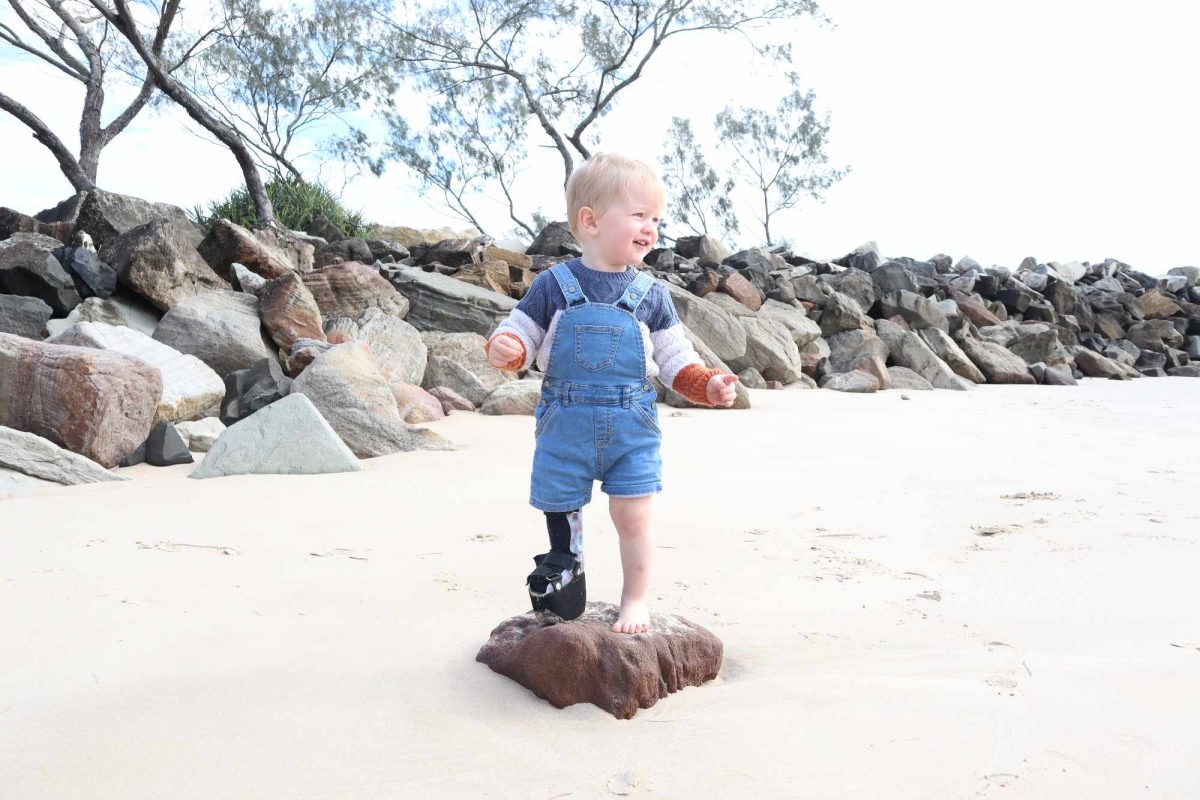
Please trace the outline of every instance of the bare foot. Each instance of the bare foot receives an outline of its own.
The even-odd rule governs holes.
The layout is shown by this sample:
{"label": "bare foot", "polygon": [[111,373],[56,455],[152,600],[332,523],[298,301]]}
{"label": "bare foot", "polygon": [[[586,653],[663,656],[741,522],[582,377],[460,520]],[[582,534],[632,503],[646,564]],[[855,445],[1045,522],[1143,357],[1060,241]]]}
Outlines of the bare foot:
{"label": "bare foot", "polygon": [[645,600],[634,601],[623,599],[617,621],[612,626],[612,631],[620,633],[642,633],[649,630],[649,609]]}

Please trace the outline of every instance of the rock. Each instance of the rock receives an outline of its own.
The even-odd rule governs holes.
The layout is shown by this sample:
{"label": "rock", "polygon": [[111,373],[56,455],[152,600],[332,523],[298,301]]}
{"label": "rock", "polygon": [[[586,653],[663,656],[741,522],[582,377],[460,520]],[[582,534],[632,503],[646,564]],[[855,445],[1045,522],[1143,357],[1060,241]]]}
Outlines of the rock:
{"label": "rock", "polygon": [[139,298],[127,297],[119,294],[109,298],[90,297],[78,304],[65,319],[51,319],[47,324],[47,330],[51,336],[60,334],[73,325],[83,322],[95,322],[128,327],[152,337],[159,321],[158,310]]}
{"label": "rock", "polygon": [[481,335],[470,333],[452,333],[448,334],[426,334],[422,336],[428,350],[428,360],[422,382],[423,387],[445,386],[453,390],[468,400],[476,407],[481,406],[488,395],[495,389],[504,383],[514,380],[513,376],[490,365],[484,352],[485,339]]}
{"label": "rock", "polygon": [[975,384],[983,384],[987,379],[949,335],[936,328],[927,328],[917,332],[921,339],[939,359],[943,361],[955,374]]}
{"label": "rock", "polygon": [[507,263],[497,260],[467,264],[454,273],[453,278],[481,288],[489,290],[505,296],[511,296],[510,285],[510,267]]}
{"label": "rock", "polygon": [[219,219],[197,248],[200,255],[217,274],[226,279],[230,277],[231,264],[238,263],[267,280],[278,278],[294,270],[285,252],[272,244],[264,241],[251,231],[226,219]]}
{"label": "rock", "polygon": [[733,298],[752,312],[760,308],[764,299],[763,294],[756,286],[737,272],[722,276],[718,284],[718,290]]}
{"label": "rock", "polygon": [[516,305],[516,301],[508,296],[436,273],[427,273],[415,267],[387,268],[388,279],[411,305],[407,320],[420,331],[468,332],[488,336]]}
{"label": "rock", "polygon": [[1136,305],[1141,311],[1145,319],[1152,320],[1161,320],[1179,314],[1182,310],[1179,304],[1163,294],[1157,289],[1152,289],[1136,299]]}
{"label": "rock", "polygon": [[161,374],[163,389],[157,407],[155,419],[173,421],[189,419],[218,403],[225,392],[221,377],[197,357],[181,353],[132,328],[93,322],[83,322],[75,325],[52,339],[51,343],[94,348],[132,356],[159,370]]}
{"label": "rock", "polygon": [[768,298],[763,304],[758,313],[759,318],[766,319],[783,324],[790,332],[794,341],[799,349],[821,336],[821,330],[819,325],[807,317],[801,309]]}
{"label": "rock", "polygon": [[723,645],[711,632],[679,616],[651,613],[649,633],[629,635],[610,631],[619,610],[612,604],[592,602],[578,620],[563,622],[553,615],[530,612],[506,620],[492,630],[488,641],[479,651],[475,659],[521,685],[560,709],[581,702],[591,703],[621,719],[631,719],[639,708],[648,708],[669,694],[689,686],[697,686],[716,677],[722,665]]}
{"label": "rock", "polygon": [[14,234],[0,243],[0,293],[39,298],[56,312],[65,314],[81,302],[72,277],[66,272],[54,254],[62,245],[58,240],[40,234],[23,232]]}
{"label": "rock", "polygon": [[789,329],[781,323],[761,317],[748,317],[737,319],[746,332],[747,347],[744,357],[729,362],[729,366],[735,371],[754,366],[767,380],[778,380],[785,384],[795,382],[803,371],[800,354]]}
{"label": "rock", "polygon": [[73,236],[83,231],[89,234],[97,250],[103,250],[114,238],[135,228],[156,222],[165,221],[175,225],[194,247],[200,242],[201,233],[182,208],[164,203],[154,203],[137,198],[96,189],[85,193],[75,221]]}
{"label": "rock", "polygon": [[680,288],[666,282],[662,282],[673,302],[680,319],[693,334],[710,348],[717,358],[727,363],[742,358],[747,350],[746,332],[733,315],[706,299],[697,297]]}
{"label": "rock", "polygon": [[945,361],[941,359],[918,333],[911,331],[905,331],[898,326],[886,320],[877,320],[876,327],[890,354],[889,360],[893,365],[908,367],[931,383],[937,389],[963,390],[970,386],[969,381],[959,378]]}
{"label": "rock", "polygon": [[849,393],[874,393],[880,388],[878,379],[873,375],[859,371],[831,374],[825,376],[819,383],[820,388]]}
{"label": "rock", "polygon": [[167,311],[182,299],[217,289],[228,289],[228,284],[217,275],[199,255],[192,241],[193,229],[161,218],[112,237],[100,252],[100,258],[112,266],[122,283],[163,311]]}
{"label": "rock", "polygon": [[1061,386],[1073,386],[1078,384],[1068,368],[1051,366],[1040,362],[1029,366],[1030,373],[1034,376],[1035,380],[1038,384]]}
{"label": "rock", "polygon": [[569,224],[565,221],[551,223],[542,230],[526,250],[527,255],[541,255],[554,257],[561,256],[577,256],[582,254],[582,250],[571,232]]}
{"label": "rock", "polygon": [[844,267],[856,269],[869,273],[883,264],[884,260],[879,253],[876,243],[872,241],[868,241],[860,246],[850,253],[843,257],[835,260],[834,263]]}
{"label": "rock", "polygon": [[715,305],[735,318],[753,318],[757,316],[756,312],[750,309],[730,295],[723,292],[714,292],[705,296],[705,300]]}
{"label": "rock", "polygon": [[348,262],[315,270],[302,276],[306,285],[313,295],[324,318],[346,316],[357,319],[369,308],[377,308],[398,318],[404,318],[409,312],[410,302],[373,268],[357,262]]}
{"label": "rock", "polygon": [[215,442],[227,428],[217,417],[206,417],[200,420],[179,422],[175,424],[175,428],[181,437],[187,444],[188,451],[196,452],[208,452]]}
{"label": "rock", "polygon": [[153,338],[182,352],[197,356],[223,377],[236,370],[249,368],[264,358],[275,358],[275,350],[263,334],[258,311],[258,299],[250,295],[228,290],[214,290],[182,299],[167,312],[155,330]]}
{"label": "rock", "polygon": [[360,457],[373,457],[417,449],[442,450],[452,449],[448,441],[434,432],[408,426],[401,418],[394,394],[376,367],[370,349],[365,342],[357,341],[334,346],[320,355],[293,383],[292,392],[306,395],[354,454]]}
{"label": "rock", "polygon": [[834,291],[829,298],[821,314],[819,322],[822,333],[825,337],[848,331],[870,327],[871,323],[857,302],[847,295]]}
{"label": "rock", "polygon": [[823,341],[827,342],[829,350],[828,361],[833,372],[848,372],[861,357],[868,354],[877,354],[886,362],[889,355],[888,345],[871,329],[861,329],[836,334]]}
{"label": "rock", "polygon": [[887,368],[892,389],[901,390],[933,390],[932,384],[909,368],[897,366],[892,366]]}
{"label": "rock", "polygon": [[1074,314],[1078,301],[1077,292],[1069,283],[1063,280],[1051,280],[1043,290],[1043,295],[1050,303],[1058,314]]}
{"label": "rock", "polygon": [[264,278],[251,271],[246,266],[234,262],[230,267],[230,281],[232,288],[258,297],[268,281]]}
{"label": "rock", "polygon": [[305,233],[322,239],[326,242],[332,242],[339,241],[346,238],[342,230],[332,223],[324,214],[318,213],[313,216],[304,228]]}
{"label": "rock", "polygon": [[64,247],[54,250],[54,254],[68,274],[73,277],[76,290],[80,296],[84,298],[94,296],[105,298],[110,297],[116,289],[118,278],[117,270],[102,261],[94,250],[82,247]]}
{"label": "rock", "polygon": [[392,383],[390,387],[396,400],[401,413],[401,419],[410,424],[419,424],[433,422],[443,418],[446,414],[439,399],[420,387],[415,385],[400,383]]}
{"label": "rock", "polygon": [[232,372],[224,378],[225,394],[220,406],[219,421],[226,426],[230,426],[291,393],[293,380],[284,375],[277,360],[272,357],[262,359],[249,368]]}
{"label": "rock", "polygon": [[818,282],[814,275],[804,275],[790,279],[792,288],[798,300],[811,303],[817,306],[823,306],[826,302],[831,291]]}
{"label": "rock", "polygon": [[1019,324],[1015,329],[1016,336],[1007,344],[1007,349],[1019,356],[1028,364],[1041,362],[1054,365],[1066,365],[1067,357],[1060,343],[1057,331],[1053,326],[1043,323]]}
{"label": "rock", "polygon": [[33,341],[0,332],[0,420],[0,425],[33,433],[109,468],[118,464],[123,456],[144,440],[151,427],[163,387],[160,371],[138,359],[119,353]]}
{"label": "rock", "polygon": [[787,268],[789,265],[779,257],[775,256],[760,248],[753,248],[737,252],[727,258],[722,262],[722,266],[734,269],[750,282],[764,295],[772,289],[774,281],[771,274],[774,270]]}
{"label": "rock", "polygon": [[1118,363],[1104,356],[1085,348],[1080,348],[1075,355],[1075,364],[1085,376],[1114,379],[1120,379],[1127,375]]}
{"label": "rock", "polygon": [[486,248],[492,241],[487,235],[467,238],[451,238],[442,240],[426,247],[416,246],[412,248],[412,254],[420,264],[436,263],[451,267],[462,267],[472,263],[484,261]]}
{"label": "rock", "polygon": [[474,411],[475,407],[470,401],[453,390],[443,386],[436,386],[428,389],[428,393],[435,398],[440,401],[444,413],[448,415],[453,411]]}
{"label": "rock", "polygon": [[1173,324],[1166,320],[1149,320],[1131,325],[1126,334],[1128,339],[1140,349],[1151,350],[1155,352],[1163,352],[1170,347],[1177,348],[1183,345],[1185,340]]}
{"label": "rock", "polygon": [[1035,382],[1026,364],[1019,356],[992,342],[983,342],[970,338],[964,338],[958,342],[965,353],[976,365],[986,377],[989,383],[1000,384],[1031,384]]}
{"label": "rock", "polygon": [[1192,266],[1186,266],[1182,267],[1177,267],[1169,269],[1167,274],[1171,276],[1180,276],[1185,278],[1185,287],[1189,289],[1200,284],[1200,267]]}
{"label": "rock", "polygon": [[878,288],[880,293],[890,293],[904,291],[916,293],[918,289],[911,273],[906,270],[902,264],[894,261],[889,261],[870,273],[870,278]]}
{"label": "rock", "polygon": [[696,258],[698,267],[708,269],[715,268],[730,257],[731,253],[719,240],[709,235],[680,237],[676,240],[674,248],[675,252],[685,258]]}
{"label": "rock", "polygon": [[325,340],[321,312],[313,295],[297,273],[290,272],[277,278],[266,281],[258,295],[258,312],[263,325],[279,348],[290,353],[293,344],[301,338]]}
{"label": "rock", "polygon": [[492,391],[485,399],[480,408],[481,413],[489,415],[532,415],[540,399],[541,380],[518,380],[503,384]]}
{"label": "rock", "polygon": [[958,305],[960,312],[976,326],[984,326],[999,325],[1002,320],[992,313],[988,306],[975,297],[960,293],[955,293],[954,298]]}
{"label": "rock", "polygon": [[305,395],[293,394],[279,400],[228,428],[211,447],[201,464],[189,474],[190,478],[207,478],[241,474],[320,474],[358,471],[362,469],[358,461]]}
{"label": "rock", "polygon": [[523,273],[529,270],[532,266],[532,260],[528,255],[494,245],[487,245],[483,248],[482,257],[483,261],[501,261]]}
{"label": "rock", "polygon": [[128,478],[109,471],[90,459],[62,448],[42,437],[8,427],[0,426],[0,468],[17,472],[30,477],[59,484],[68,485],[128,480]]}
{"label": "rock", "polygon": [[35,297],[0,294],[0,333],[6,333],[36,340],[42,339],[53,310],[43,301]]}
{"label": "rock", "polygon": [[890,375],[883,358],[876,354],[869,354],[863,356],[852,365],[852,371],[862,372],[876,378],[879,390],[887,390],[891,388]]}
{"label": "rock", "polygon": [[1189,364],[1183,366],[1173,367],[1166,370],[1167,374],[1174,377],[1200,377],[1200,364]]}
{"label": "rock", "polygon": [[179,432],[168,421],[161,421],[153,429],[147,439],[144,450],[144,457],[146,462],[159,467],[190,463],[194,460]]}
{"label": "rock", "polygon": [[855,300],[862,312],[866,314],[873,308],[880,296],[879,290],[873,279],[873,273],[869,274],[861,270],[852,269],[836,276],[827,276],[824,280],[829,280],[836,291]]}
{"label": "rock", "polygon": [[356,338],[366,342],[374,355],[377,368],[389,384],[411,384],[419,387],[424,376],[428,355],[428,350],[418,330],[406,321],[384,312],[377,308],[370,308],[359,318]]}
{"label": "rock", "polygon": [[767,389],[767,383],[758,370],[752,367],[747,367],[736,374],[740,382],[749,389]]}
{"label": "rock", "polygon": [[879,300],[881,312],[884,317],[900,316],[915,330],[927,328],[936,328],[945,332],[949,332],[949,323],[946,317],[932,300],[914,292],[901,291],[884,293]]}
{"label": "rock", "polygon": [[314,267],[321,268],[345,262],[374,263],[374,256],[370,247],[365,240],[355,238],[345,238],[335,241],[330,241],[316,249],[314,257]]}
{"label": "rock", "polygon": [[45,235],[53,235],[43,229],[43,224],[35,218],[6,207],[0,207],[0,241],[7,239],[15,233],[39,233]]}

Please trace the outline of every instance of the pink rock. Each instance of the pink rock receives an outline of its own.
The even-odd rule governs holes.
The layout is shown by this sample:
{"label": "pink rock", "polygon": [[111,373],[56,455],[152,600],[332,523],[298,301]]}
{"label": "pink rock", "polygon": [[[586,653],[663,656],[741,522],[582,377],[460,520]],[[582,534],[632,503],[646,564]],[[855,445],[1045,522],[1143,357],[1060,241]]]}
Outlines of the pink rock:
{"label": "pink rock", "polygon": [[325,341],[326,337],[323,329],[321,313],[312,294],[297,274],[290,272],[282,276],[268,281],[259,293],[259,315],[275,343],[285,351],[290,351],[296,339],[304,338]]}
{"label": "pink rock", "polygon": [[337,315],[346,316],[356,319],[368,308],[375,307],[401,318],[408,313],[409,301],[373,268],[358,262],[345,262],[303,274],[302,279],[312,294],[323,316],[329,318]]}
{"label": "pink rock", "polygon": [[411,424],[428,423],[444,418],[446,414],[439,399],[418,386],[404,383],[391,383],[390,387],[402,412],[407,408],[404,420]]}
{"label": "pink rock", "polygon": [[757,311],[762,306],[763,300],[762,294],[756,286],[737,272],[722,277],[718,286],[718,290],[730,295],[740,303],[752,311]]}
{"label": "pink rock", "polygon": [[450,388],[442,386],[436,386],[429,389],[429,394],[440,401],[444,413],[448,415],[454,410],[469,411],[474,411],[475,407],[470,401]]}
{"label": "pink rock", "polygon": [[504,621],[492,631],[489,639],[475,658],[498,673],[509,677],[559,708],[587,701],[622,719],[632,718],[639,708],[650,708],[660,699],[687,686],[697,686],[717,676],[723,660],[723,645],[719,639],[706,629],[675,615],[651,614],[650,632],[636,635],[612,633],[611,626],[617,619],[618,607],[607,603],[589,603],[582,617],[567,623],[552,615],[530,612]]}

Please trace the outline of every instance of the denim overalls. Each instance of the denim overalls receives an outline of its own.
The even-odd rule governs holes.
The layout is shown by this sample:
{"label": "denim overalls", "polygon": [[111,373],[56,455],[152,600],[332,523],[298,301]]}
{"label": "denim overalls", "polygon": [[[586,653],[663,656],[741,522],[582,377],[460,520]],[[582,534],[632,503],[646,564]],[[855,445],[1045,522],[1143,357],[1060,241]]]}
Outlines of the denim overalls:
{"label": "denim overalls", "polygon": [[653,285],[652,275],[640,273],[614,305],[589,301],[565,263],[551,269],[568,303],[559,319],[535,416],[536,443],[532,470],[530,504],[543,511],[571,511],[585,506],[591,499],[593,481],[602,480],[601,491],[611,496],[643,496],[661,491],[660,430],[657,421],[656,392],[646,376],[646,358],[641,330],[634,313]]}

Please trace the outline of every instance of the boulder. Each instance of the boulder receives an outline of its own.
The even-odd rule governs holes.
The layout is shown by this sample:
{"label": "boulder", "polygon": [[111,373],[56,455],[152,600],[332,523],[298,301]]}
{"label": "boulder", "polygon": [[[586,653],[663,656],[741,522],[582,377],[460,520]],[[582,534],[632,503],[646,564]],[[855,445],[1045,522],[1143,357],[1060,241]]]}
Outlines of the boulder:
{"label": "boulder", "polygon": [[725,362],[735,361],[746,354],[746,332],[733,315],[708,300],[693,295],[681,288],[666,282],[661,282],[672,300],[680,319],[693,334],[707,345],[718,358]]}
{"label": "boulder", "polygon": [[735,371],[754,366],[767,380],[778,380],[785,384],[795,382],[803,371],[800,354],[790,330],[782,323],[763,317],[747,317],[737,319],[746,332],[747,347],[744,357],[729,362],[729,366]]}
{"label": "boulder", "polygon": [[42,437],[8,427],[0,426],[0,470],[10,470],[39,480],[68,485],[128,480],[127,476],[122,476],[108,470],[92,460],[62,448]]}
{"label": "boulder", "polygon": [[1054,326],[1044,323],[1028,323],[1016,326],[1015,331],[1016,335],[1007,345],[1007,349],[1019,356],[1028,364],[1040,362],[1055,365],[1066,365],[1067,356],[1060,342],[1057,330]]}
{"label": "boulder", "polygon": [[166,421],[161,421],[152,430],[145,443],[144,456],[146,462],[159,467],[193,463],[194,459],[188,449],[187,444],[173,425]]}
{"label": "boulder", "polygon": [[879,390],[887,390],[891,388],[890,374],[883,358],[876,354],[870,354],[862,357],[852,365],[851,372],[861,372],[876,378]]}
{"label": "boulder", "polygon": [[560,709],[581,702],[591,703],[621,719],[631,719],[639,708],[648,708],[669,694],[689,686],[697,686],[717,676],[723,660],[722,642],[706,629],[679,616],[651,613],[649,632],[642,634],[619,634],[610,630],[619,613],[616,606],[605,603],[589,603],[582,617],[565,623],[554,615],[531,612],[506,620],[492,630],[488,641],[478,652],[476,660],[523,686]]}
{"label": "boulder", "polygon": [[292,392],[306,395],[356,456],[371,457],[418,449],[441,450],[451,449],[449,442],[434,432],[408,426],[402,419],[394,394],[376,367],[370,349],[365,342],[357,341],[333,346],[318,357],[293,383]]}
{"label": "boulder", "polygon": [[[865,328],[836,334],[826,339],[818,339],[817,342],[826,342],[829,350],[828,359],[832,372],[848,372],[861,357],[868,354],[877,354],[886,362],[889,355],[888,345],[871,329]],[[819,358],[820,352],[812,354]]]}
{"label": "boulder", "polygon": [[297,339],[305,338],[325,341],[321,312],[313,295],[297,273],[289,273],[265,282],[258,294],[258,312],[263,325],[277,346],[289,354]]}
{"label": "boulder", "polygon": [[63,245],[58,240],[35,233],[16,233],[0,243],[0,293],[39,298],[56,312],[65,314],[81,302],[75,283],[54,254]]}
{"label": "boulder", "polygon": [[932,390],[933,386],[930,382],[909,368],[897,366],[887,367],[892,390]]}
{"label": "boulder", "polygon": [[949,332],[949,323],[946,317],[938,307],[935,301],[913,292],[903,291],[882,293],[879,301],[882,317],[901,316],[914,331],[926,328],[936,328],[945,332]]}
{"label": "boulder", "polygon": [[230,267],[230,281],[232,288],[258,297],[267,283],[266,279],[251,271],[247,267],[234,262]]}
{"label": "boulder", "polygon": [[702,235],[680,237],[676,240],[674,249],[677,254],[685,258],[696,258],[698,267],[708,269],[714,268],[730,257],[731,253],[721,242],[714,237]]}
{"label": "boulder", "polygon": [[757,317],[757,313],[746,306],[727,293],[717,291],[706,295],[703,299],[717,306],[735,318]]}
{"label": "boulder", "polygon": [[880,291],[873,279],[874,273],[869,273],[856,269],[851,269],[839,275],[826,276],[822,279],[828,281],[836,291],[853,299],[864,314],[869,313],[880,297]]}
{"label": "boulder", "polygon": [[1177,302],[1161,293],[1158,289],[1151,289],[1136,299],[1136,305],[1146,320],[1162,320],[1178,314],[1182,311],[1181,307]]}
{"label": "boulder", "polygon": [[181,352],[197,356],[223,377],[234,371],[250,367],[264,358],[275,358],[275,350],[264,335],[258,311],[258,299],[251,295],[227,290],[216,290],[183,298],[161,319],[152,338]]}
{"label": "boulder", "polygon": [[203,258],[216,273],[227,280],[231,277],[230,270],[232,264],[238,263],[267,280],[280,277],[294,270],[294,266],[287,253],[278,246],[278,241],[274,236],[264,237],[226,219],[219,219],[197,248]]}
{"label": "boulder", "polygon": [[193,229],[165,219],[159,219],[131,229],[113,237],[100,252],[100,258],[112,266],[122,283],[163,311],[167,311],[182,299],[217,289],[229,289],[228,284],[213,271],[196,250],[191,235]]}
{"label": "boulder", "polygon": [[835,290],[829,298],[821,313],[819,322],[822,333],[826,338],[842,332],[871,327],[871,321],[863,312],[856,300]]}
{"label": "boulder", "polygon": [[[313,295],[324,317],[345,316],[357,319],[369,308],[377,308],[398,318],[404,318],[409,314],[410,302],[373,268],[357,262],[348,262],[318,269],[303,275],[303,280]],[[450,278],[445,279],[459,285],[465,285]]]}
{"label": "boulder", "polygon": [[414,267],[388,267],[386,273],[389,281],[411,306],[407,320],[420,331],[468,332],[488,336],[516,305],[516,301],[507,295],[476,286],[435,272],[429,273]]}
{"label": "boulder", "polygon": [[722,263],[722,267],[734,269],[765,295],[772,290],[774,281],[771,272],[780,269],[786,269],[789,265],[783,259],[760,248],[753,248],[737,252],[725,259]]}
{"label": "boulder", "polygon": [[6,333],[36,340],[41,340],[53,311],[46,303],[35,297],[0,294],[0,333]]}
{"label": "boulder", "polygon": [[77,236],[81,231],[89,234],[96,248],[102,250],[119,235],[149,223],[164,221],[175,225],[194,247],[201,241],[201,231],[191,220],[184,209],[169,204],[150,202],[137,198],[96,189],[86,193],[82,200],[75,221],[73,236]]}
{"label": "boulder", "polygon": [[1069,368],[1052,366],[1042,363],[1034,363],[1029,366],[1030,372],[1034,377],[1037,384],[1061,386],[1073,386],[1077,383]]}
{"label": "boulder", "polygon": [[490,260],[477,263],[471,263],[463,266],[453,275],[454,279],[506,296],[511,296],[510,285],[510,266],[505,262],[497,260]]}
{"label": "boulder", "polygon": [[853,371],[845,373],[838,373],[826,375],[819,383],[820,388],[849,393],[873,393],[879,390],[880,386],[878,379],[874,375],[861,371]]}
{"label": "boulder", "polygon": [[717,290],[731,297],[751,311],[756,311],[761,307],[764,297],[759,288],[744,277],[739,273],[736,272],[722,276],[718,284]]}
{"label": "boulder", "polygon": [[1185,343],[1184,337],[1172,323],[1166,320],[1148,320],[1131,325],[1126,334],[1128,339],[1139,348],[1159,352],[1165,352],[1167,348],[1178,348]]}
{"label": "boulder", "polygon": [[118,278],[117,270],[101,260],[96,251],[85,247],[62,247],[53,252],[63,267],[73,278],[76,289],[80,296],[85,298],[95,296],[103,298],[110,297],[116,289]]}
{"label": "boulder", "polygon": [[949,335],[937,328],[926,328],[917,332],[922,340],[938,358],[942,360],[955,374],[975,384],[983,384],[987,379]]}
{"label": "boulder", "polygon": [[453,390],[468,400],[476,407],[481,406],[488,395],[499,386],[515,379],[513,375],[491,366],[484,351],[485,340],[481,335],[470,333],[427,333],[422,335],[429,356],[422,382],[424,388],[443,386]]}
{"label": "boulder", "polygon": [[876,329],[889,351],[889,360],[893,365],[908,367],[931,383],[936,389],[963,390],[971,385],[969,380],[958,377],[946,362],[940,358],[917,332],[906,331],[887,320],[877,320]]}
{"label": "boulder", "polygon": [[188,450],[195,452],[207,452],[226,429],[225,425],[216,417],[206,417],[199,420],[175,423],[175,428],[187,445]]}
{"label": "boulder", "polygon": [[789,331],[797,347],[801,348],[820,337],[821,333],[820,326],[812,320],[799,308],[768,298],[763,304],[758,313],[759,318],[773,321],[784,325]]}
{"label": "boulder", "polygon": [[357,238],[344,238],[336,241],[331,241],[318,247],[315,252],[314,263],[315,267],[320,268],[345,262],[373,263],[374,256],[370,247],[365,240]]}
{"label": "boulder", "polygon": [[485,399],[480,408],[481,413],[489,415],[532,415],[540,399],[541,381],[531,379],[508,382],[494,389]]}
{"label": "boulder", "polygon": [[378,370],[390,385],[409,384],[420,387],[427,364],[428,350],[419,331],[406,321],[375,308],[370,308],[356,321],[357,331],[354,337],[367,343],[373,353]]}
{"label": "boulder", "polygon": [[219,419],[223,425],[230,426],[291,393],[293,380],[284,375],[277,360],[272,357],[262,359],[249,368],[232,372],[224,377],[225,393],[220,406]]}
{"label": "boulder", "polygon": [[33,433],[107,467],[116,466],[125,455],[147,438],[164,387],[159,370],[136,358],[116,352],[38,342],[0,332],[0,412],[0,425]]}
{"label": "boulder", "polygon": [[1174,377],[1191,377],[1193,378],[1200,377],[1200,364],[1188,364],[1182,366],[1172,367],[1166,370],[1167,374]]}
{"label": "boulder", "polygon": [[461,395],[447,387],[441,386],[435,386],[428,389],[428,394],[437,399],[441,404],[443,412],[448,415],[453,411],[474,411],[475,407],[471,402]]}
{"label": "boulder", "polygon": [[151,337],[159,321],[159,311],[141,299],[118,294],[108,298],[91,297],[86,299],[72,310],[65,319],[51,319],[47,324],[47,330],[51,336],[57,335],[74,325],[83,322],[95,322],[132,328]]}
{"label": "boulder", "polygon": [[221,401],[224,391],[222,379],[216,372],[195,356],[184,354],[132,328],[84,321],[75,325],[51,339],[51,343],[94,348],[132,356],[159,370],[162,377],[163,388],[156,412],[156,420],[176,421],[190,419]]}
{"label": "boulder", "polygon": [[991,342],[979,341],[965,336],[959,343],[965,353],[986,377],[989,383],[1000,384],[1031,384],[1035,381],[1023,359],[1005,348]]}
{"label": "boulder", "polygon": [[198,479],[240,474],[320,474],[359,471],[363,467],[306,396],[294,393],[262,409],[228,428],[214,443],[199,466],[190,473],[189,477]]}
{"label": "boulder", "polygon": [[878,288],[879,293],[888,293],[904,291],[915,293],[918,289],[912,274],[900,263],[895,261],[889,261],[870,273],[870,278]]}
{"label": "boulder", "polygon": [[1127,373],[1122,369],[1120,364],[1113,360],[1085,348],[1079,348],[1075,355],[1075,365],[1085,376],[1112,379],[1120,379],[1127,377]]}
{"label": "boulder", "polygon": [[446,414],[439,399],[420,387],[415,385],[400,383],[391,383],[390,387],[397,402],[403,421],[412,424],[417,424],[433,422],[443,418]]}
{"label": "boulder", "polygon": [[526,250],[527,255],[541,255],[553,257],[562,256],[577,256],[583,254],[579,244],[572,233],[569,225],[566,221],[549,223],[537,236]]}

